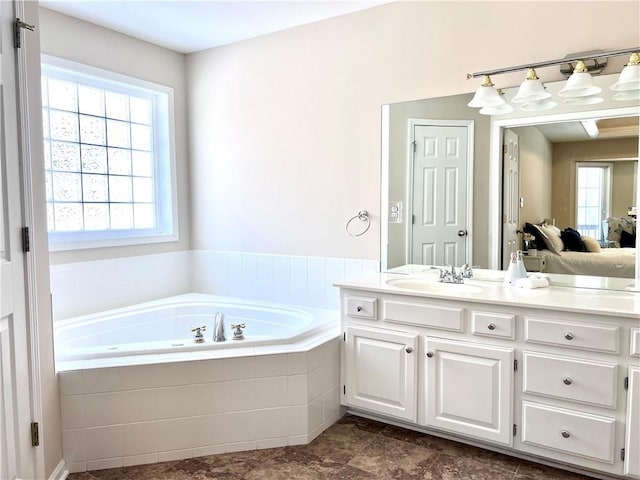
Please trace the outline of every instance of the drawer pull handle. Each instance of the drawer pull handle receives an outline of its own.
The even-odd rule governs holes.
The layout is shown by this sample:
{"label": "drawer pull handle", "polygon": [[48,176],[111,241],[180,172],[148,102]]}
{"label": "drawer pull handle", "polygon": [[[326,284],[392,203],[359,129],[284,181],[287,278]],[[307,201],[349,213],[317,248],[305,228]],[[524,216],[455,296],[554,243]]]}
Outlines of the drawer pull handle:
{"label": "drawer pull handle", "polygon": [[572,379],[569,377],[564,377],[563,379],[563,383],[566,385],[571,385],[572,383]]}
{"label": "drawer pull handle", "polygon": [[561,431],[561,434],[564,439],[565,437],[565,439],[570,437],[570,432],[569,432],[565,430]]}
{"label": "drawer pull handle", "polygon": [[434,356],[433,352],[427,352],[426,356],[429,358],[432,358]]}
{"label": "drawer pull handle", "polygon": [[361,306],[359,304],[356,308],[357,313],[358,312],[361,312],[365,309]]}
{"label": "drawer pull handle", "polygon": [[491,324],[488,324],[487,328],[490,330],[495,330],[496,326],[494,323],[489,323]]}
{"label": "drawer pull handle", "polygon": [[413,352],[413,348],[411,347],[406,347],[405,351],[409,354]]}
{"label": "drawer pull handle", "polygon": [[569,341],[574,339],[574,334],[570,332],[567,332],[564,337],[565,337],[566,340],[570,340]]}

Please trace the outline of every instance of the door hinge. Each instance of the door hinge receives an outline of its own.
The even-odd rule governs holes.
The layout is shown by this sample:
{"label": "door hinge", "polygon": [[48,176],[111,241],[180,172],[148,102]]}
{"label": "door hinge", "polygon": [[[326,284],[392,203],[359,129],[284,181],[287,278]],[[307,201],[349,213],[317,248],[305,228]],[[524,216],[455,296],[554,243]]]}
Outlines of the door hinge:
{"label": "door hinge", "polygon": [[624,389],[627,390],[628,390],[629,386],[629,377],[627,377],[629,376],[625,377],[624,382]]}
{"label": "door hinge", "polygon": [[412,152],[415,153],[416,151],[417,146],[417,142],[416,141],[412,141],[411,143],[412,147]]}
{"label": "door hinge", "polygon": [[624,461],[625,459],[625,448],[622,448],[620,454],[621,460]]}
{"label": "door hinge", "polygon": [[346,385],[343,385],[343,394],[346,395]]}
{"label": "door hinge", "polygon": [[508,151],[508,149],[507,144],[503,144],[503,155],[506,155]]}
{"label": "door hinge", "polygon": [[513,436],[516,436],[517,432],[517,425],[515,424],[513,424],[513,426],[512,430]]}
{"label": "door hinge", "polygon": [[343,341],[346,342],[346,332],[343,332]]}
{"label": "door hinge", "polygon": [[514,371],[517,371],[518,369],[518,360],[516,359],[514,359]]}
{"label": "door hinge", "polygon": [[26,29],[30,31],[35,31],[35,25],[31,25],[24,22],[17,18],[14,23],[14,48],[21,48],[22,43],[21,40],[21,30]]}
{"label": "door hinge", "polygon": [[29,227],[23,227],[22,230],[22,249],[24,253],[30,252],[30,236]]}
{"label": "door hinge", "polygon": [[32,446],[39,446],[39,424],[36,422],[32,422],[30,426],[31,434],[31,440]]}

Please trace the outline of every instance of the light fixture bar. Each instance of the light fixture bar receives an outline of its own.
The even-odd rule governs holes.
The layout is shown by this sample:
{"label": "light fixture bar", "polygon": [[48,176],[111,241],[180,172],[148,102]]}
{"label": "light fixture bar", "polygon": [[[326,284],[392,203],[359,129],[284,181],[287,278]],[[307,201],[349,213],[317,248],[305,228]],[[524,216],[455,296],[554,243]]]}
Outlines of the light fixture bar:
{"label": "light fixture bar", "polygon": [[568,56],[560,59],[544,61],[543,62],[531,63],[515,66],[467,74],[468,79],[491,75],[495,75],[525,70],[532,68],[539,68],[557,65],[566,64],[570,62],[574,62],[580,60],[586,60],[598,58],[606,58],[624,55],[640,51],[640,47],[636,47],[632,48],[627,48],[619,50],[605,51],[590,54],[580,53]]}

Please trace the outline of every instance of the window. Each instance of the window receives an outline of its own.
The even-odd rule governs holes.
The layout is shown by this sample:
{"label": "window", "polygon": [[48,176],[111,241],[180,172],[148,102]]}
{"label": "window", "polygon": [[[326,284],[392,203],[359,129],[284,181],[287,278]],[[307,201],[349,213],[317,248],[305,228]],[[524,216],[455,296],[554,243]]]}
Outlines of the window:
{"label": "window", "polygon": [[43,57],[42,80],[43,124],[47,194],[47,214],[50,245],[53,250],[174,240],[175,210],[174,200],[171,115],[172,89],[109,72],[49,57]]}
{"label": "window", "polygon": [[603,226],[603,222],[609,217],[610,207],[610,173],[612,166],[608,163],[577,163],[577,196],[576,200],[577,212],[577,229],[582,235],[594,238],[599,241],[604,241],[605,236]]}

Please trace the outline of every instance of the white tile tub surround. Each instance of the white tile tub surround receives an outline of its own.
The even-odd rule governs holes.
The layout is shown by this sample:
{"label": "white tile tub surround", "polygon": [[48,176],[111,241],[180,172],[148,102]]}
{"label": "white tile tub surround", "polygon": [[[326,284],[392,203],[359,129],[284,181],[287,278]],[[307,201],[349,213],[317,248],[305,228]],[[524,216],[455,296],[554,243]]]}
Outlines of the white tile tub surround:
{"label": "white tile tub surround", "polygon": [[378,271],[378,262],[371,260],[277,255],[197,250],[55,265],[51,265],[51,286],[53,297],[53,312],[55,320],[78,316],[190,292],[205,293],[239,298],[338,310],[340,305],[339,290],[332,285],[336,282],[359,277],[365,274]]}
{"label": "white tile tub surround", "polygon": [[63,456],[70,472],[76,472],[165,461],[228,452],[308,443],[337,420],[342,413],[339,400],[339,339],[334,339],[306,352],[255,356],[247,357],[70,371],[59,373],[62,410]]}

